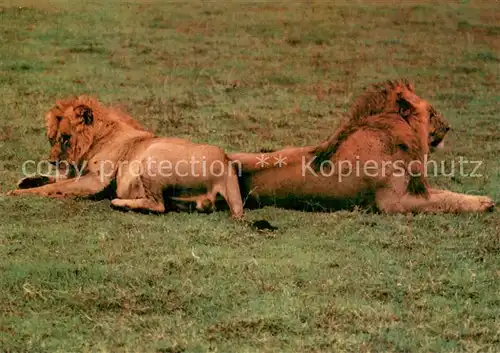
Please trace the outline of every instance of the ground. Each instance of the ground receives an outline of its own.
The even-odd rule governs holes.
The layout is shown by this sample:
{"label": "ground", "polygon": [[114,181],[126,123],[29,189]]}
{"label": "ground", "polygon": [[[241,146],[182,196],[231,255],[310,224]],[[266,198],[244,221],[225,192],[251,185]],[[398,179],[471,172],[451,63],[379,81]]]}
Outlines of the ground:
{"label": "ground", "polygon": [[95,94],[105,103],[121,104],[140,122],[160,134],[216,144],[232,152],[317,143],[332,134],[349,105],[368,83],[405,76],[414,81],[417,92],[432,102],[453,124],[444,148],[434,155],[449,168],[461,158],[482,163],[475,176],[437,175],[429,178],[434,186],[500,199],[499,137],[500,83],[500,10],[499,1],[395,2],[354,1],[262,2],[222,1],[173,3],[159,0],[131,2],[28,1],[0,1],[0,248],[0,347],[3,352],[494,352],[500,350],[500,219],[497,212],[481,215],[379,215],[362,211],[329,213],[291,211],[271,207],[247,212],[247,220],[267,219],[280,229],[267,235],[230,220],[226,211],[207,215],[179,213],[158,216],[116,212],[105,202],[3,196],[21,176],[24,161],[47,159],[49,145],[44,134],[44,114],[58,98],[81,93]]}

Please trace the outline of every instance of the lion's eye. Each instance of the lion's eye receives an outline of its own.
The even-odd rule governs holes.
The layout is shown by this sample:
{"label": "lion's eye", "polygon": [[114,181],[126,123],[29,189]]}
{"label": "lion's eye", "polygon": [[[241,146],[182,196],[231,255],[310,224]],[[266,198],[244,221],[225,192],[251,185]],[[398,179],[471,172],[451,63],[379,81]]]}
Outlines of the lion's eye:
{"label": "lion's eye", "polygon": [[69,142],[71,135],[66,134],[62,134],[61,137],[61,143],[67,145]]}

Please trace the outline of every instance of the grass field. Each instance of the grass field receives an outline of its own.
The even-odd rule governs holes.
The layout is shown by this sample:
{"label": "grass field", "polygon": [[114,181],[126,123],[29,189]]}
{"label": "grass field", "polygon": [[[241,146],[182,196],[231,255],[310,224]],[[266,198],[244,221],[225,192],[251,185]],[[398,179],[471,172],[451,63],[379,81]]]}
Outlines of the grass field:
{"label": "grass field", "polygon": [[362,212],[310,213],[268,207],[247,212],[248,220],[267,219],[280,230],[266,235],[231,221],[225,211],[208,215],[179,213],[157,216],[111,211],[108,200],[99,202],[2,196],[22,177],[22,162],[48,158],[43,117],[56,99],[79,93],[95,94],[105,103],[120,104],[141,123],[161,134],[217,144],[232,152],[317,143],[332,134],[343,114],[366,84],[404,76],[414,81],[417,92],[435,105],[453,125],[444,148],[433,157],[449,164],[461,157],[482,163],[479,177],[432,176],[433,186],[500,199],[500,1],[491,0],[434,2],[346,1],[271,2],[213,1],[203,2],[126,1],[81,2],[77,1],[0,1],[0,352],[496,352],[500,351],[500,218],[497,211],[491,214],[387,216]]}

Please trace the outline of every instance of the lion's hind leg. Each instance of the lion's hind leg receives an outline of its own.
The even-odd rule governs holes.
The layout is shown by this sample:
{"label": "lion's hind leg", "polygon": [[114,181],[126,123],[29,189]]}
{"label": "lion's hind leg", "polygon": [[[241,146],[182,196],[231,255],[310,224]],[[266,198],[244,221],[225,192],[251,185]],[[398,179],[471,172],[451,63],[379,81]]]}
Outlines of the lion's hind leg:
{"label": "lion's hind leg", "polygon": [[210,213],[214,211],[215,200],[212,194],[208,193],[209,194],[204,194],[200,195],[183,197],[184,196],[178,196],[174,197],[174,196],[168,197],[172,200],[176,202],[176,205],[183,204],[184,208],[190,209],[190,205],[195,205],[193,206],[199,213]]}
{"label": "lion's hind leg", "polygon": [[144,212],[165,213],[166,210],[163,197],[159,189],[152,178],[145,174],[139,175],[138,171],[123,167],[119,172],[117,178],[117,197],[111,201],[111,206],[116,209],[123,210],[130,210],[140,212]]}
{"label": "lion's hind leg", "polygon": [[138,199],[120,199],[116,198],[111,201],[112,206],[118,209],[125,210],[130,210],[142,212],[147,211],[158,213],[165,213],[165,207],[163,201],[157,201],[153,199],[144,198]]}
{"label": "lion's hind leg", "polygon": [[238,181],[238,177],[234,171],[230,171],[230,172],[221,177],[214,185],[212,189],[213,197],[214,201],[217,194],[219,194],[224,198],[228,205],[230,210],[231,216],[236,219],[241,219],[244,214],[243,207],[243,203],[241,195]]}

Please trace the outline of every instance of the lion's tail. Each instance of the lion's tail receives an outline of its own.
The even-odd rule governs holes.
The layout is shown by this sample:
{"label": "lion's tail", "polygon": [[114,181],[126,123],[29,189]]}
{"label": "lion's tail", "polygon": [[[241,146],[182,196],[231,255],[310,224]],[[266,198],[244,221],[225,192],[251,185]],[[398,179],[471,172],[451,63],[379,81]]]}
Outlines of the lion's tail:
{"label": "lion's tail", "polygon": [[289,147],[284,149],[270,152],[256,153],[243,153],[245,152],[229,154],[228,157],[233,164],[243,172],[249,173],[250,172],[256,172],[265,169],[284,167],[301,162],[303,158],[309,157],[314,147]]}

